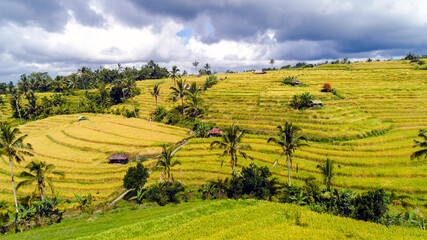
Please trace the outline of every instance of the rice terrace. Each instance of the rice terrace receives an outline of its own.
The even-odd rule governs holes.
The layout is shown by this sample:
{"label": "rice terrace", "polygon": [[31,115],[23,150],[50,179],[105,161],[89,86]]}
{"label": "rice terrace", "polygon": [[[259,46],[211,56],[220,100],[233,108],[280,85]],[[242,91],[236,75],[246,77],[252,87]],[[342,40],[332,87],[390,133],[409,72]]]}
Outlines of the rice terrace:
{"label": "rice terrace", "polygon": [[[372,16],[349,0],[349,6],[337,4],[336,9],[322,6],[319,15],[304,0],[304,11],[293,3],[283,4],[304,16],[289,20],[282,7],[263,6],[250,2],[244,11],[230,3],[190,4],[183,0],[182,5],[123,1],[123,6],[96,0],[89,3],[66,3],[57,5],[66,18],[61,22],[50,12],[42,19],[43,10],[25,21],[12,17],[24,8],[26,16],[40,7],[29,3],[0,2],[0,8],[10,9],[10,15],[0,16],[0,33],[14,33],[15,38],[7,41],[8,50],[0,53],[8,71],[0,70],[0,239],[426,239],[427,185],[427,56],[410,53],[425,45],[414,43],[423,37],[415,34],[410,45],[397,33],[410,31],[410,23],[380,25],[389,17]],[[344,13],[354,20],[360,18],[346,8],[371,17],[377,32],[391,38],[380,42],[372,33],[364,33],[371,28],[354,21],[354,34],[343,30],[336,18]],[[282,16],[292,22],[283,32],[270,15]],[[322,24],[331,25],[343,36],[328,35]],[[30,38],[41,39],[37,50],[24,43]],[[16,31],[24,26],[32,30],[19,37]],[[306,22],[309,15],[318,29],[313,30]],[[423,7],[417,5],[420,10],[411,12],[416,20]],[[391,4],[390,9],[405,9],[402,5]],[[159,21],[145,26],[138,26],[139,22]],[[22,52],[16,54],[15,43],[22,46]],[[19,59],[16,67],[10,62]]]}

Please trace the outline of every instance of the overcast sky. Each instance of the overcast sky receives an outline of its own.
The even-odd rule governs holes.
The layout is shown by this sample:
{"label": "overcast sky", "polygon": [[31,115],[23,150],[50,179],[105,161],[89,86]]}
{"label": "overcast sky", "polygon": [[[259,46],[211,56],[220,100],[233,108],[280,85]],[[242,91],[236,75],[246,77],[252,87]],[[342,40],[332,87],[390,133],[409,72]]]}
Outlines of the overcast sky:
{"label": "overcast sky", "polygon": [[28,74],[35,71],[48,72],[52,76],[68,74],[85,65],[94,69],[101,66],[113,68],[117,63],[127,66],[140,66],[151,60],[169,68],[173,65],[191,72],[195,71],[191,63],[196,60],[200,62],[199,68],[207,62],[217,71],[234,70],[268,67],[270,58],[276,59],[276,67],[300,61],[307,61],[344,58],[365,59],[369,57],[385,59],[400,57],[410,51],[417,54],[427,54],[427,0],[266,0],[262,1],[242,0],[94,0],[0,0],[0,82],[16,81],[22,73]]}

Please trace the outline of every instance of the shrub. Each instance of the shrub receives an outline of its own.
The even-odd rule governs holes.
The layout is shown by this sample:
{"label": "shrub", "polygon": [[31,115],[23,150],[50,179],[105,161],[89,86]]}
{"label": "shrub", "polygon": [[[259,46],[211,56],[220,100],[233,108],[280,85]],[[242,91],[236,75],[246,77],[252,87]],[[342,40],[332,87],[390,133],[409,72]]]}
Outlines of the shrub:
{"label": "shrub", "polygon": [[330,92],[331,90],[332,89],[330,84],[326,83],[325,83],[322,88],[321,92]]}
{"label": "shrub", "polygon": [[216,75],[209,75],[206,79],[206,80],[203,86],[203,90],[207,90],[207,89],[212,87],[214,85],[218,83],[218,79]]}
{"label": "shrub", "polygon": [[123,180],[123,186],[127,189],[135,189],[142,188],[145,184],[147,182],[147,178],[149,177],[148,169],[143,166],[144,165],[139,162],[138,162],[136,167],[129,167],[129,168],[126,173]]}
{"label": "shrub", "polygon": [[314,98],[314,96],[307,92],[300,95],[294,95],[292,101],[291,99],[290,105],[292,108],[299,109],[304,109],[310,107],[311,103],[311,99],[312,101]]}
{"label": "shrub", "polygon": [[319,182],[318,181],[317,183],[315,178],[307,178],[305,184],[302,189],[304,193],[304,194],[307,198],[306,200],[309,204],[317,202],[320,202],[322,193]]}
{"label": "shrub", "polygon": [[248,167],[243,167],[242,171],[240,175],[234,175],[230,182],[230,189],[236,198],[244,194],[256,196],[256,198],[263,199],[272,195],[269,182],[267,178],[268,178],[272,175],[268,167],[259,167],[252,162]]}
{"label": "shrub", "polygon": [[208,137],[208,135],[209,131],[215,127],[215,124],[211,123],[206,123],[199,121],[201,120],[196,119],[195,124],[194,122],[193,130],[195,133],[196,137],[200,137],[203,138]]}
{"label": "shrub", "polygon": [[227,177],[224,181],[219,179],[216,181],[210,181],[207,183],[201,186],[198,190],[201,199],[205,200],[206,199],[220,199],[225,198],[228,196],[229,190],[229,181]]}
{"label": "shrub", "polygon": [[375,222],[380,222],[383,217],[384,217],[388,210],[389,198],[388,194],[386,193],[384,189],[375,189],[377,190],[365,192],[361,194],[354,198],[354,216],[356,219]]}
{"label": "shrub", "polygon": [[178,203],[179,201],[177,194],[185,191],[185,187],[182,183],[178,182],[169,183],[167,182],[158,182],[160,183],[156,183],[151,186],[147,187],[147,188],[144,194],[144,199],[151,202],[157,202],[160,206],[164,206],[168,203]]}

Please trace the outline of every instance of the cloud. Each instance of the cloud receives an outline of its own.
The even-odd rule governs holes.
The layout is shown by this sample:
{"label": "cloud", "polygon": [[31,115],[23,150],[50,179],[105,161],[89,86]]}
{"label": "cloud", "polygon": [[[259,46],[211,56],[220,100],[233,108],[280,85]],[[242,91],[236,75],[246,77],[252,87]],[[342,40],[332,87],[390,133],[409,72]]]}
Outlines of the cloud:
{"label": "cloud", "polygon": [[121,1],[109,0],[79,0],[69,1],[39,0],[30,1],[18,0],[0,0],[0,49],[1,63],[9,67],[0,69],[0,81],[15,80],[20,74],[35,71],[48,71],[53,74],[70,72],[84,65],[94,68],[120,63],[141,65],[152,59],[167,66],[177,65],[190,71],[194,69],[191,64],[196,59],[202,63],[210,63],[214,69],[221,70],[229,69],[236,70],[266,66],[269,59],[274,58],[278,64],[300,61],[312,61],[320,59],[383,57],[401,56],[410,51],[424,55],[427,48],[427,2],[414,0],[306,0],[294,1],[272,0],[266,1],[244,0],[206,0],[202,1],[178,0],[171,1],[161,0],[125,0]]}

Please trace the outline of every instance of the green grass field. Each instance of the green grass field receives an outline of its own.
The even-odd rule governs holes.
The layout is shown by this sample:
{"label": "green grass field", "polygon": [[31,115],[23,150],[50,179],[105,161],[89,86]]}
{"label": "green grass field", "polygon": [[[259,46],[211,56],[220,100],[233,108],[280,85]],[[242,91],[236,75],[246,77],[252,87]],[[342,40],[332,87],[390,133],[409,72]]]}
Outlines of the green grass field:
{"label": "green grass field", "polygon": [[100,214],[84,215],[71,219],[66,219],[62,223],[54,225],[4,237],[4,239],[105,239],[345,239],[349,238],[360,239],[423,239],[427,237],[425,231],[410,228],[392,227],[324,214],[319,214],[295,205],[252,200],[221,200],[217,201],[198,201],[163,207],[140,207],[136,210],[126,209],[114,210]]}

